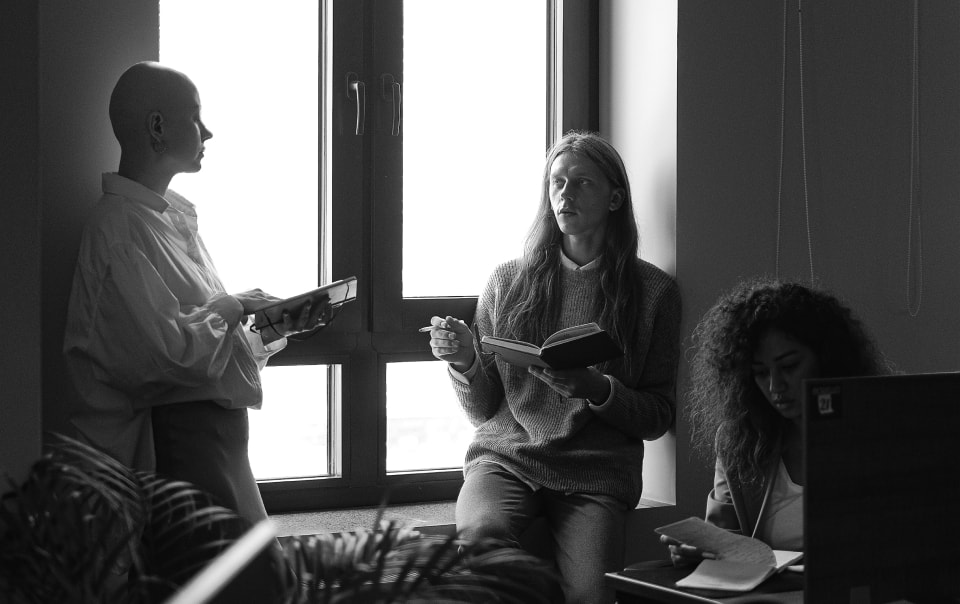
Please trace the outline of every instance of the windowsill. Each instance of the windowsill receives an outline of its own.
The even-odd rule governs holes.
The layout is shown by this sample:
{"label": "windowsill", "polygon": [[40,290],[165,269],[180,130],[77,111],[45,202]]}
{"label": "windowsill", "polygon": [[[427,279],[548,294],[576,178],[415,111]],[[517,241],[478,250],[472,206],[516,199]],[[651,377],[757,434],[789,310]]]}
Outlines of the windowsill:
{"label": "windowsill", "polygon": [[655,508],[666,507],[673,506],[673,503],[662,502],[654,499],[641,498],[636,507],[636,509]]}
{"label": "windowsill", "polygon": [[[277,514],[269,517],[276,525],[277,537],[345,532],[364,528],[368,529],[374,527],[379,508],[375,507],[367,507],[311,512]],[[396,522],[400,526],[415,528],[423,533],[430,534],[453,534],[455,525],[455,500],[417,504],[391,505],[386,508],[383,514],[383,520]]]}
{"label": "windowsill", "polygon": [[[366,507],[312,512],[277,514],[270,517],[277,527],[277,537],[347,532],[360,528],[373,528],[378,512],[378,507]],[[443,501],[417,504],[392,505],[387,507],[383,515],[384,520],[393,521],[402,526],[415,528],[426,534],[453,534],[455,530],[455,501]],[[636,509],[664,507],[672,505],[648,499],[642,499]]]}

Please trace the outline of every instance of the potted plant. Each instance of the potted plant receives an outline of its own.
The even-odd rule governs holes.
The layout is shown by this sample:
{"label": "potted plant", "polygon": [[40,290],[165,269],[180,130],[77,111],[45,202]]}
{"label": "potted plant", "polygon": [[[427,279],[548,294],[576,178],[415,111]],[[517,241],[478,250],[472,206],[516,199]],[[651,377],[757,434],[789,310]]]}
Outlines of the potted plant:
{"label": "potted plant", "polygon": [[242,519],[227,509],[214,505],[209,496],[188,483],[166,480],[151,473],[133,471],[107,455],[76,440],[58,436],[59,442],[33,465],[26,479],[19,485],[8,480],[10,489],[0,497],[0,598],[5,602],[155,602],[165,598],[236,539],[245,529]]}
{"label": "potted plant", "polygon": [[519,549],[506,547],[494,541],[466,543],[454,536],[426,536],[378,518],[374,528],[350,533],[295,537],[284,543],[284,554],[290,568],[299,580],[290,590],[287,602],[335,604],[341,602],[361,603],[484,602],[531,604],[562,601],[558,578],[552,567],[542,560]]}
{"label": "potted plant", "polygon": [[[209,495],[185,482],[168,480],[154,474],[129,469],[102,452],[62,435],[54,446],[33,465],[23,484],[13,484],[0,498],[0,598],[3,602],[140,603],[164,601],[248,530],[250,525],[232,512],[214,504]],[[278,551],[246,581],[245,600],[256,604],[469,602],[550,603],[562,598],[555,573],[546,562],[525,552],[493,542],[464,543],[455,536],[427,536],[378,518],[373,528],[347,533],[283,538],[282,554]]]}

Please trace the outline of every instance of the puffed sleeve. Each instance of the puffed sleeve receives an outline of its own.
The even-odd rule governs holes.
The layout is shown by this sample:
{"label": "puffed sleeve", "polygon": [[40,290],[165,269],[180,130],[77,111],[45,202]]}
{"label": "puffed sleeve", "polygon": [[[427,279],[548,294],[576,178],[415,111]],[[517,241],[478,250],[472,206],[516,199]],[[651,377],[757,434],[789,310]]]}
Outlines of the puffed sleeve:
{"label": "puffed sleeve", "polygon": [[196,292],[197,304],[183,304],[168,287],[154,265],[134,245],[118,245],[112,248],[109,264],[91,297],[92,308],[89,316],[91,323],[84,352],[92,359],[98,379],[132,395],[147,398],[173,386],[193,387],[219,377],[223,372],[233,351],[226,321],[207,304],[217,296],[204,300],[203,292]]}

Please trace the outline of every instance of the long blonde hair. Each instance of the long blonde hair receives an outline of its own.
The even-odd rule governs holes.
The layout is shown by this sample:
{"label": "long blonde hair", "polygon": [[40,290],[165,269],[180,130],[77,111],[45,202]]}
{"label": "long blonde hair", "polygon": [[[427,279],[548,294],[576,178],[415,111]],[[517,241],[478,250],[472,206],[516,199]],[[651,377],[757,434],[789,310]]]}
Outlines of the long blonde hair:
{"label": "long blonde hair", "polygon": [[599,324],[610,332],[626,354],[620,363],[624,374],[631,365],[637,329],[637,308],[641,294],[641,279],[638,273],[639,233],[634,213],[626,169],[620,155],[612,145],[596,133],[571,131],[559,140],[548,152],[544,168],[539,209],[527,236],[520,272],[506,293],[503,304],[506,310],[503,336],[539,343],[557,329],[560,309],[560,248],[562,237],[550,200],[550,174],[553,163],[561,154],[572,153],[594,162],[613,188],[623,191],[623,203],[608,216],[604,247],[600,260]]}

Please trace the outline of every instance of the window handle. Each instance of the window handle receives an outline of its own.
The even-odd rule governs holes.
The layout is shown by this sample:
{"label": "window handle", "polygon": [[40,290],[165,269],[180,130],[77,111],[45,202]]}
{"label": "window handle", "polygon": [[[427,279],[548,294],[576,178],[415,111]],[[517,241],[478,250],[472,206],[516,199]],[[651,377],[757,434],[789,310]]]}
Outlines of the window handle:
{"label": "window handle", "polygon": [[402,118],[402,99],[401,84],[395,80],[392,74],[386,73],[381,75],[381,95],[384,101],[392,101],[393,110],[392,115],[392,121],[391,136],[400,136],[400,126]]}
{"label": "window handle", "polygon": [[364,82],[358,79],[358,75],[354,72],[347,73],[347,97],[356,100],[356,120],[355,135],[360,136],[364,135],[365,113],[365,86]]}

